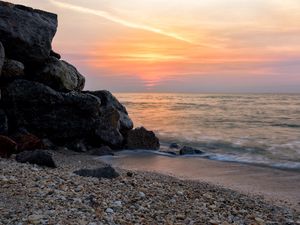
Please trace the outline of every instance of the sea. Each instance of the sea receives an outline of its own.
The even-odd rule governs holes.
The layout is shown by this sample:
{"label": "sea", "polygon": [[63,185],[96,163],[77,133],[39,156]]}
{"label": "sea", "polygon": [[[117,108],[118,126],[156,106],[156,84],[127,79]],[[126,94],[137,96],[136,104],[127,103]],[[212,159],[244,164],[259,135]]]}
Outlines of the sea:
{"label": "sea", "polygon": [[117,93],[116,95],[120,102],[125,105],[130,116],[135,123],[135,127],[143,126],[148,129],[154,131],[160,139],[162,150],[166,150],[171,143],[176,143],[182,146],[190,146],[201,150],[206,153],[202,155],[178,156],[176,157],[200,157],[214,160],[252,164],[285,169],[300,170],[300,94],[202,94],[148,93]]}

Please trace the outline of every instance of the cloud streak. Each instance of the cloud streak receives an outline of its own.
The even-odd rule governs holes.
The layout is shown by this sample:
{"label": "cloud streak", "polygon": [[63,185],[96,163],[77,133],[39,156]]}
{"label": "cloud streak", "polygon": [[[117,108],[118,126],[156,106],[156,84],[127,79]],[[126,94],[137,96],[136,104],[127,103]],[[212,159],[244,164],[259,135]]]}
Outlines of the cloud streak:
{"label": "cloud streak", "polygon": [[130,28],[142,30],[155,33],[171,38],[188,43],[192,44],[194,43],[190,40],[178,34],[170,32],[165,31],[161,29],[157,28],[147,25],[140,24],[125,20],[117,16],[111,14],[111,13],[99,10],[96,10],[83,7],[61,2],[54,0],[49,0],[49,2],[61,8],[64,8],[75,11],[101,17],[110,21]]}

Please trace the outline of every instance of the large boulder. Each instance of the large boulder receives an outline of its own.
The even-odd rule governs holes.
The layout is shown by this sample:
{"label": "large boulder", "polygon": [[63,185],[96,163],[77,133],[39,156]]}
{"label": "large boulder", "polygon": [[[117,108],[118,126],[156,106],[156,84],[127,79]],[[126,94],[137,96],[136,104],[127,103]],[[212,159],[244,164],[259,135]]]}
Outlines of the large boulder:
{"label": "large boulder", "polygon": [[131,130],[127,133],[126,142],[126,147],[129,149],[143,149],[154,150],[158,150],[160,146],[159,139],[155,136],[154,132],[146,130],[144,127],[140,127],[133,130]]}
{"label": "large boulder", "polygon": [[125,107],[118,101],[116,97],[114,97],[109,91],[103,90],[99,90],[101,91],[85,92],[94,95],[101,99],[101,107],[109,109],[110,108],[116,109],[119,113],[120,119],[119,117],[120,125],[120,129],[121,131],[126,130],[131,130],[133,127],[134,126],[132,120],[129,118],[128,113]]}
{"label": "large boulder", "polygon": [[0,39],[5,49],[6,57],[20,61],[26,64],[30,64],[42,62],[49,57],[51,49],[51,43],[57,29],[57,15],[52,13],[34,9],[20,5],[16,5],[9,3],[0,1]]}
{"label": "large boulder", "polygon": [[79,73],[75,67],[68,63],[62,60],[60,60],[54,57],[50,57],[42,66],[35,71],[32,77],[34,80],[42,83],[58,91],[67,92],[75,90],[75,91],[79,91],[83,90],[85,82],[85,78]]}
{"label": "large boulder", "polygon": [[99,117],[101,101],[97,97],[87,94],[83,94],[75,92],[63,93],[58,92],[40,83],[23,80],[14,80],[3,92],[2,101],[6,111],[8,119],[11,123],[12,129],[16,129],[20,127],[25,127],[28,131],[43,137],[54,139],[71,139],[82,138],[91,135],[95,129],[95,125]]}
{"label": "large boulder", "polygon": [[17,148],[17,144],[11,139],[9,137],[0,135],[0,157],[7,158],[11,156],[15,152]]}
{"label": "large boulder", "polygon": [[16,160],[17,162],[24,163],[36,164],[36,165],[49,167],[52,168],[56,168],[56,165],[50,153],[43,150],[36,150],[34,151],[25,151],[18,154],[17,153]]}
{"label": "large boulder", "polygon": [[5,55],[3,46],[1,42],[0,43],[0,77],[1,75],[2,67],[4,63]]}

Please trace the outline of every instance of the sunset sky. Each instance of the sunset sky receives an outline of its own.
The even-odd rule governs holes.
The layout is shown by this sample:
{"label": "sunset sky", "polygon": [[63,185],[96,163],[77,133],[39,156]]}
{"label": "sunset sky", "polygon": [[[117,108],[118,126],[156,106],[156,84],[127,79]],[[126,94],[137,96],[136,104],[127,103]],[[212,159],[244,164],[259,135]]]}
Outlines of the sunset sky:
{"label": "sunset sky", "polygon": [[23,4],[53,12],[59,14],[59,28],[53,44],[56,51],[60,53],[64,59],[75,65],[82,74],[87,78],[86,89],[108,89],[115,92],[137,92],[141,91],[156,92],[300,92],[300,0],[294,0],[117,0],[14,0],[10,2]]}

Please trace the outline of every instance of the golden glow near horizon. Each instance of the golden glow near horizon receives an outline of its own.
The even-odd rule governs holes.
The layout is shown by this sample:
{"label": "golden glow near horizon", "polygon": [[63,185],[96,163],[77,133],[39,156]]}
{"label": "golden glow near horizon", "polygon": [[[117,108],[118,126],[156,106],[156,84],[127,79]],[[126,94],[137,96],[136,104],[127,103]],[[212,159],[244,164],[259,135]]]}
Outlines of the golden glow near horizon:
{"label": "golden glow near horizon", "polygon": [[110,86],[114,90],[134,91],[147,89],[151,91],[254,91],[294,91],[300,86],[300,0],[294,0],[185,0],[145,0],[141,1],[131,0],[44,0],[15,0],[11,2],[24,4],[54,12],[59,15],[59,28],[54,44],[57,51],[74,64],[89,77],[87,85],[91,88],[96,88],[100,85]]}

